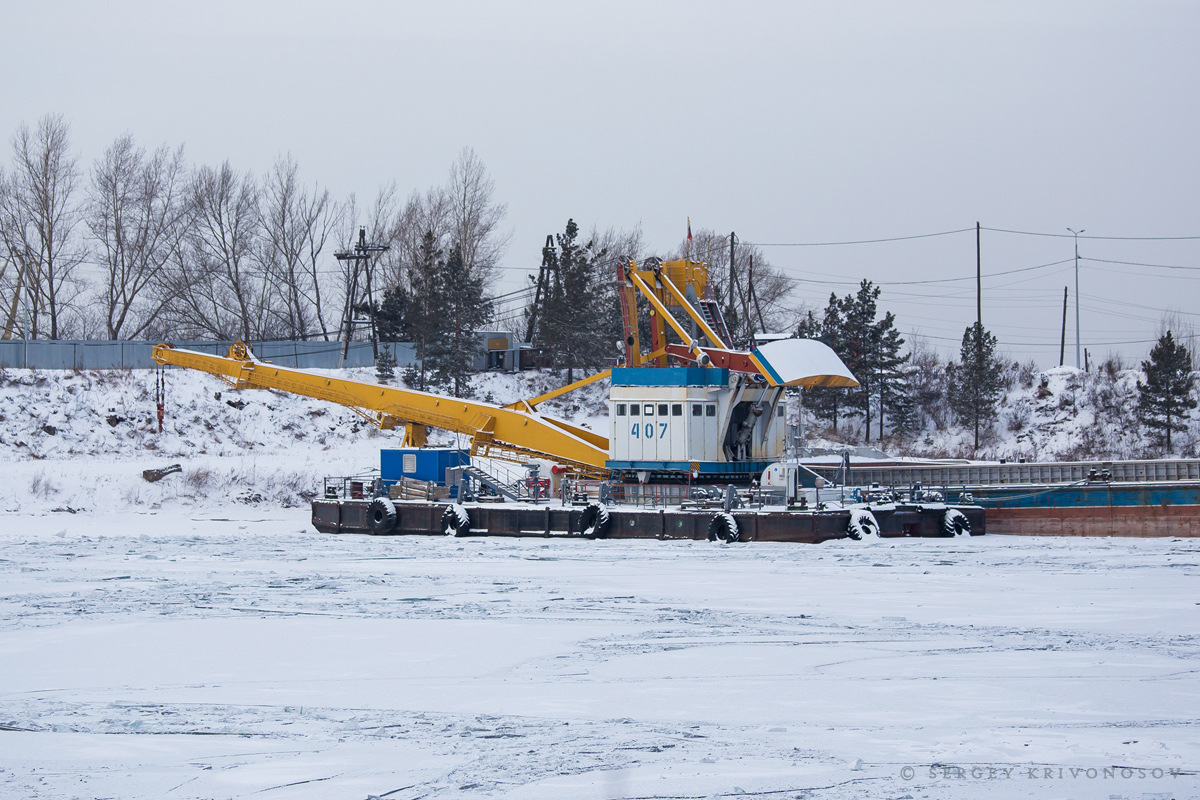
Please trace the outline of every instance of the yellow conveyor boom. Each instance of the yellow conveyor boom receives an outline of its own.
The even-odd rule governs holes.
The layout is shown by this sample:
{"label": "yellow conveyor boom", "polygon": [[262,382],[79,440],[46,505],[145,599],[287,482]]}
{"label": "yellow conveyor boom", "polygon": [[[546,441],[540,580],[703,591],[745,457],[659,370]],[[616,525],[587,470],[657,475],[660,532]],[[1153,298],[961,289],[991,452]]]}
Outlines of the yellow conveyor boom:
{"label": "yellow conveyor boom", "polygon": [[517,408],[314,374],[303,370],[280,367],[258,360],[243,342],[235,342],[226,357],[175,348],[169,344],[157,344],[152,352],[156,363],[193,369],[221,377],[234,388],[274,389],[349,406],[384,430],[403,424],[406,429],[405,442],[412,445],[424,444],[426,426],[470,436],[472,455],[525,462],[533,458],[546,458],[590,477],[605,478],[610,472],[604,467],[610,450],[607,438],[584,428],[537,412],[535,403]]}

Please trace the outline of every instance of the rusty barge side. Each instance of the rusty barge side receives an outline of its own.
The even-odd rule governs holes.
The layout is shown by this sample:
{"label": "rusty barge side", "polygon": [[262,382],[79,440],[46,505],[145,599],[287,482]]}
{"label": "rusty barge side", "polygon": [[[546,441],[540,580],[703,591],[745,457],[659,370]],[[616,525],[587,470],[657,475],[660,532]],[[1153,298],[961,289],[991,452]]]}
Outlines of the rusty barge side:
{"label": "rusty barge side", "polygon": [[[587,507],[537,506],[479,503],[465,506],[470,518],[467,536],[614,538],[677,540],[710,540],[714,517],[722,513],[719,509],[690,510],[673,507],[652,509],[615,507],[608,510],[608,522],[600,534],[585,535]],[[781,510],[735,510],[730,513],[737,525],[738,541],[817,543],[847,537],[851,512],[844,510],[805,511]],[[882,537],[943,537],[945,509],[897,506],[894,510],[875,509]],[[312,524],[323,533],[372,533],[369,500],[317,500],[312,503]],[[443,535],[447,502],[395,501],[396,517],[387,534]],[[955,506],[969,520],[972,535],[984,534],[984,510],[978,507]]]}

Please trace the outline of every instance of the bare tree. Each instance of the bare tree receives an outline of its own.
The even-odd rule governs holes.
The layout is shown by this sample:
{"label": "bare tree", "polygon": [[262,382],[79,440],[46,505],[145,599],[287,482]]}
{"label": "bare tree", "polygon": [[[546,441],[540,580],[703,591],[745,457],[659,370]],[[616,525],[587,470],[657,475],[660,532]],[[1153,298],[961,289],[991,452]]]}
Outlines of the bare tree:
{"label": "bare tree", "polygon": [[313,296],[312,300],[316,322],[325,341],[329,341],[329,332],[322,295],[322,254],[328,241],[341,223],[343,211],[326,190],[319,190],[314,186],[313,194],[303,195],[299,207],[300,218],[303,222],[303,245],[306,268],[311,281]]}
{"label": "bare tree", "polygon": [[380,275],[381,287],[407,285],[408,273],[419,260],[425,233],[432,232],[438,247],[445,250],[451,245],[451,220],[448,195],[442,187],[433,187],[424,192],[414,191],[406,202],[397,219],[396,235],[392,245],[391,257],[384,265]]}
{"label": "bare tree", "polygon": [[[15,262],[11,257],[6,255],[3,267],[0,267],[0,300],[3,300],[3,306],[0,310],[4,320],[3,327],[3,332],[0,336],[0,340],[10,340],[17,325],[18,311],[21,297],[24,287],[24,262]],[[0,183],[0,194],[6,190],[4,184]]]}
{"label": "bare tree", "polygon": [[506,205],[495,200],[495,186],[483,163],[471,148],[464,148],[451,167],[445,190],[449,215],[451,237],[460,247],[466,267],[471,274],[488,282],[512,235],[499,229],[507,211]]}
{"label": "bare tree", "polygon": [[[780,270],[773,266],[758,247],[737,242],[734,251],[734,277],[732,299],[729,292],[729,263],[730,256],[728,235],[698,228],[690,245],[685,241],[672,253],[671,258],[681,258],[690,251],[691,260],[707,262],[709,290],[720,302],[722,310],[727,314],[731,305],[734,311],[732,318],[726,320],[732,336],[740,342],[748,342],[752,332],[780,332],[794,329],[801,314],[793,307],[791,295],[793,281]],[[753,264],[753,294],[749,289],[751,264]]]}
{"label": "bare tree", "polygon": [[187,227],[189,209],[183,147],[172,152],[164,145],[148,155],[144,148],[139,148],[130,134],[123,134],[109,146],[93,167],[86,216],[87,226],[105,271],[103,332],[109,339],[136,338],[143,335],[172,296],[166,292],[153,293],[161,284],[164,270],[176,253]]}
{"label": "bare tree", "polygon": [[270,338],[272,331],[271,287],[254,252],[259,240],[260,215],[257,185],[250,173],[239,175],[227,161],[217,168],[202,166],[194,172],[188,187],[192,216],[185,244],[174,260],[169,285],[176,299],[168,307],[170,328],[186,335],[250,339]]}
{"label": "bare tree", "polygon": [[322,313],[318,262],[331,232],[336,209],[328,191],[315,185],[311,191],[298,183],[298,163],[289,155],[277,161],[263,182],[262,259],[266,274],[279,295],[275,306],[281,333],[288,338],[305,340],[316,328],[328,339],[328,333]]}
{"label": "bare tree", "polygon": [[47,115],[41,119],[33,132],[23,123],[12,138],[13,162],[11,172],[0,171],[0,238],[9,258],[17,264],[19,276],[15,293],[28,299],[29,337],[36,338],[42,331],[54,340],[69,332],[74,302],[82,288],[75,270],[86,256],[77,231],[80,212],[74,200],[79,174],[77,159],[70,151],[69,126],[60,115]]}

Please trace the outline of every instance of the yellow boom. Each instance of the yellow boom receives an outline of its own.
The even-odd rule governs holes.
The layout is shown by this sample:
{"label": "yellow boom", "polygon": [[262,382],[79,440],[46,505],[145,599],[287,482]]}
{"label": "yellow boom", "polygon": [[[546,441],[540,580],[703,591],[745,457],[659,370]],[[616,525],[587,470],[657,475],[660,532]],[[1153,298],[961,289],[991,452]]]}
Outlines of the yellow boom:
{"label": "yellow boom", "polygon": [[406,429],[406,443],[423,445],[425,426],[456,432],[471,437],[471,454],[525,462],[532,458],[548,458],[588,476],[604,478],[610,473],[605,467],[609,447],[607,438],[567,422],[536,412],[537,398],[526,408],[502,407],[494,404],[330,377],[282,367],[258,360],[243,342],[233,343],[227,357],[174,348],[171,344],[157,344],[152,352],[156,363],[194,369],[221,377],[236,388],[276,389],[349,406],[384,430],[403,424]]}

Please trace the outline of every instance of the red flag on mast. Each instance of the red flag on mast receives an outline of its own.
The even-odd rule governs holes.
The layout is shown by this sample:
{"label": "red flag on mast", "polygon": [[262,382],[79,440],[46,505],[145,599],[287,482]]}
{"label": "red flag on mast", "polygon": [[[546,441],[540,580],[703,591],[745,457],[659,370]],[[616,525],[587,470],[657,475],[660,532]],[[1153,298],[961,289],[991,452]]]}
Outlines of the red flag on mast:
{"label": "red flag on mast", "polygon": [[693,238],[690,225],[690,217],[688,217],[687,222],[687,238],[688,242],[692,242]]}

